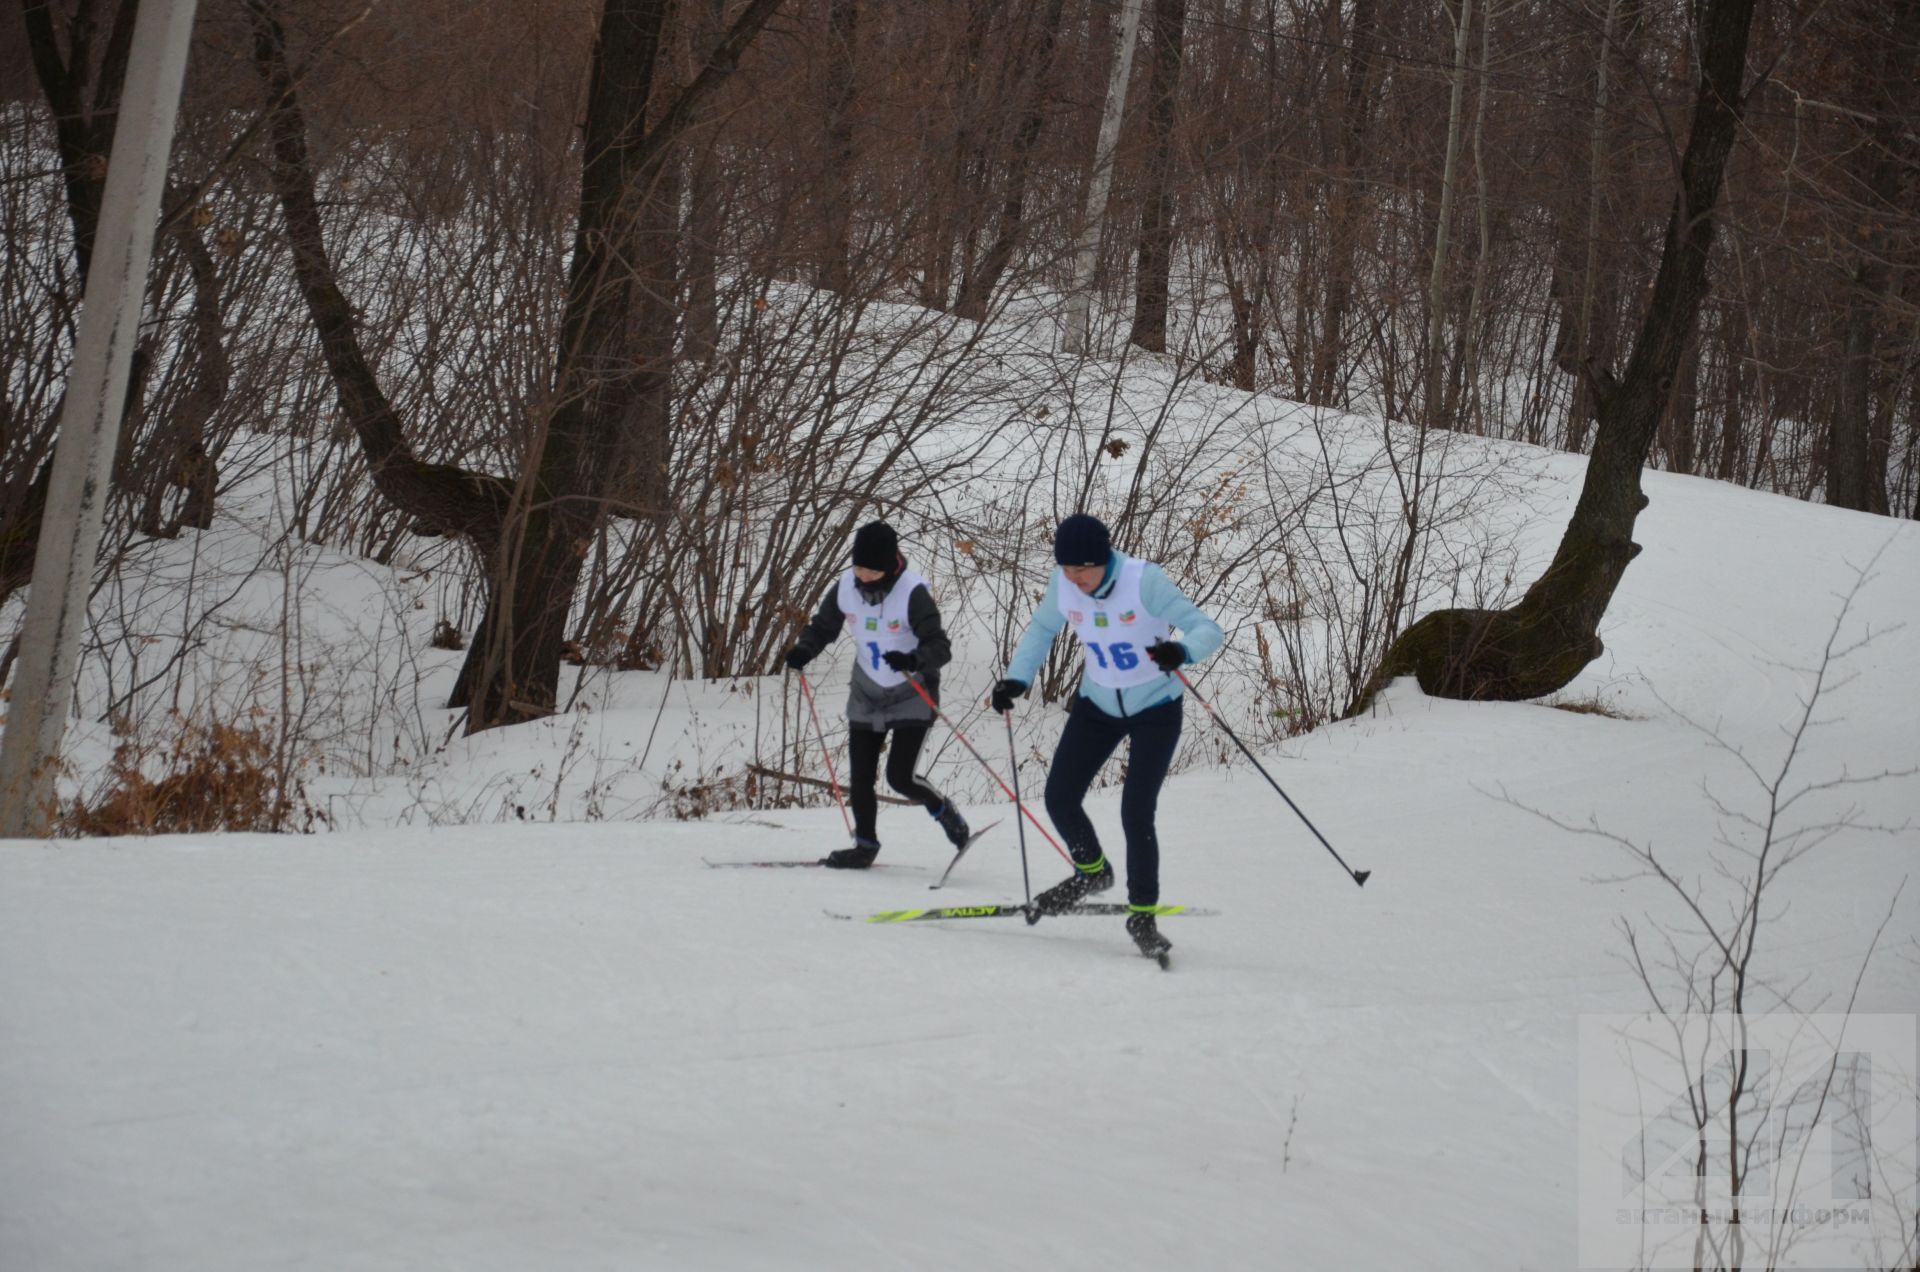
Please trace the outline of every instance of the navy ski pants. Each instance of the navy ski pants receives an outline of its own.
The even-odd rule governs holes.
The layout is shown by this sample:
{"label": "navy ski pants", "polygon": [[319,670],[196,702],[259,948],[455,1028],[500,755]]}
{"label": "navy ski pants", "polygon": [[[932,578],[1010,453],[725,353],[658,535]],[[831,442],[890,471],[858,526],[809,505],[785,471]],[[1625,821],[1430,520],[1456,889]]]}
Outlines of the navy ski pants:
{"label": "navy ski pants", "polygon": [[1121,801],[1121,819],[1126,842],[1126,871],[1129,903],[1154,906],[1159,900],[1159,854],[1155,823],[1158,796],[1176,750],[1183,722],[1183,702],[1178,698],[1127,717],[1111,717],[1086,698],[1078,698],[1059,740],[1045,787],[1045,807],[1077,862],[1094,863],[1103,855],[1096,833],[1083,807],[1084,798],[1098,772],[1124,738],[1131,742]]}

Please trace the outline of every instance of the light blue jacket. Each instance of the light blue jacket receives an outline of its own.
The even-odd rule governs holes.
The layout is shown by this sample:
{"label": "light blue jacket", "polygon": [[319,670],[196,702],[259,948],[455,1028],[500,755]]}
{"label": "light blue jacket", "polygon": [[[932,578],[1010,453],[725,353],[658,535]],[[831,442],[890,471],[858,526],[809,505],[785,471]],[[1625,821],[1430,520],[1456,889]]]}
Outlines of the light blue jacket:
{"label": "light blue jacket", "polygon": [[[1188,651],[1188,665],[1199,662],[1218,650],[1224,642],[1224,631],[1177,588],[1157,564],[1146,563],[1140,579],[1141,599],[1147,611],[1177,627],[1179,641]],[[1009,663],[1005,677],[1030,685],[1038,674],[1055,637],[1067,626],[1057,599],[1063,576],[1057,568]],[[1083,675],[1078,692],[1109,716],[1126,717],[1183,696],[1183,687],[1176,676],[1166,672],[1146,684],[1122,690],[1103,687]],[[1113,550],[1104,575],[1094,596],[1105,597],[1113,586],[1118,571],[1128,558]]]}

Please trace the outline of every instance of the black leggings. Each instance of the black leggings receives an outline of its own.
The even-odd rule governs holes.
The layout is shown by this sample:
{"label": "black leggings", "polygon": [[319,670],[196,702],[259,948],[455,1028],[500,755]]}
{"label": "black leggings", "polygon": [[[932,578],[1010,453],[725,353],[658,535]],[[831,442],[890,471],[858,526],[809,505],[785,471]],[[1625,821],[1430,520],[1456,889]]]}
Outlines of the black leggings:
{"label": "black leggings", "polygon": [[1086,698],[1078,698],[1060,738],[1045,786],[1045,802],[1049,815],[1064,836],[1075,860],[1086,865],[1099,861],[1103,854],[1095,830],[1083,807],[1084,798],[1095,777],[1122,740],[1130,740],[1130,750],[1119,809],[1126,845],[1129,902],[1140,906],[1159,903],[1159,853],[1155,823],[1158,796],[1176,750],[1182,727],[1182,702],[1178,698],[1125,718],[1110,717]]}
{"label": "black leggings", "polygon": [[[877,842],[876,819],[878,802],[876,788],[880,756],[887,732],[854,726],[849,731],[850,768],[849,773],[849,802],[854,816],[856,837]],[[893,790],[935,812],[944,806],[945,798],[937,789],[915,775],[914,770],[928,731],[928,726],[896,724],[890,727],[893,739],[886,769],[887,782]]]}

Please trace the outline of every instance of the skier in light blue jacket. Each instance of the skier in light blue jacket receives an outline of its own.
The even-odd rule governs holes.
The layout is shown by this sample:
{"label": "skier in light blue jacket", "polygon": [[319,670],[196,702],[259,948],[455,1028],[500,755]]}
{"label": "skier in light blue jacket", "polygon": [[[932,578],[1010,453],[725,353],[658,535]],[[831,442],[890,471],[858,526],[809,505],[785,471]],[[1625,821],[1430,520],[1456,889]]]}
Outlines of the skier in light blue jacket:
{"label": "skier in light blue jacket", "polygon": [[1093,779],[1123,739],[1130,740],[1129,764],[1122,788],[1121,818],[1126,841],[1129,905],[1128,930],[1144,953],[1162,953],[1171,946],[1159,935],[1152,910],[1159,901],[1159,853],[1154,821],[1158,796],[1181,735],[1183,687],[1173,671],[1212,655],[1224,642],[1224,632],[1170,581],[1160,566],[1114,551],[1107,526],[1083,512],[1061,521],[1055,536],[1055,573],[989,702],[995,711],[1008,712],[1037,675],[1057,634],[1069,628],[1081,642],[1087,661],[1077,697],[1056,748],[1045,789],[1045,805],[1075,860],[1076,874],[1035,898],[1035,908],[1055,914],[1113,885],[1114,873],[1082,804]]}

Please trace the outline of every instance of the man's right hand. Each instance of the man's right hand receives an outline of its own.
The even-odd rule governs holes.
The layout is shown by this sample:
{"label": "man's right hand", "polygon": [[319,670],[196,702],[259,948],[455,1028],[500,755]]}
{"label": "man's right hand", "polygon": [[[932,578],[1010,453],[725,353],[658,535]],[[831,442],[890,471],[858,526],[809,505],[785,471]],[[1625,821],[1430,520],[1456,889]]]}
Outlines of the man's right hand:
{"label": "man's right hand", "polygon": [[990,693],[989,702],[993,710],[1002,714],[1012,710],[1015,700],[1027,693],[1028,685],[1024,682],[1011,679],[1000,679]]}
{"label": "man's right hand", "polygon": [[811,661],[812,655],[796,645],[785,655],[785,663],[788,668],[799,672]]}

